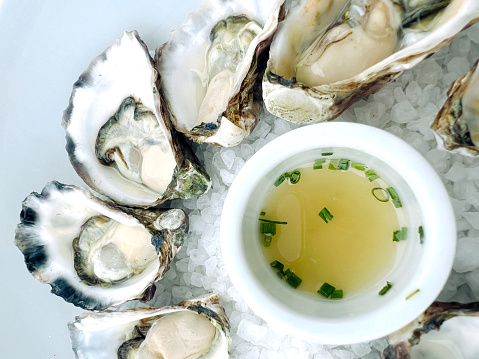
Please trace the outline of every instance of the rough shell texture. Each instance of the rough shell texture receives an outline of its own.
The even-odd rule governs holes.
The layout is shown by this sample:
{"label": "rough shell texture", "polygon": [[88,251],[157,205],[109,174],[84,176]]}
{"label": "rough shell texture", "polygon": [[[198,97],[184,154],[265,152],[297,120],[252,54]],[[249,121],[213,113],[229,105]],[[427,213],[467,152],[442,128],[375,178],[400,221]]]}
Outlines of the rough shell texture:
{"label": "rough shell texture", "polygon": [[[285,38],[297,36],[301,39],[301,31],[289,33],[288,19],[290,12],[283,23],[279,26],[271,45],[270,57],[263,81],[263,97],[267,110],[277,116],[296,123],[314,123],[334,119],[359,99],[375,92],[385,84],[395,79],[404,71],[411,68],[451,41],[460,31],[476,22],[479,16],[479,3],[475,0],[452,0],[446,11],[442,13],[444,17],[440,26],[417,41],[396,52],[372,66],[352,77],[347,79],[318,86],[311,87],[299,82],[294,78],[284,77],[276,71],[277,64],[283,60],[276,58],[274,49],[284,46],[281,42]],[[316,9],[318,4],[327,0],[304,0],[297,6],[303,6],[307,14],[310,8]]]}
{"label": "rough shell texture", "polygon": [[84,359],[117,359],[118,348],[126,341],[131,339],[133,330],[140,322],[152,317],[158,317],[180,311],[192,311],[208,318],[216,328],[217,333],[216,337],[217,341],[215,355],[207,358],[216,359],[228,358],[231,345],[230,331],[230,325],[217,294],[208,294],[203,296],[181,302],[176,305],[159,308],[140,308],[124,311],[107,311],[100,313],[85,312],[68,325],[72,342],[72,347],[77,358]]}
{"label": "rough shell texture", "polygon": [[[407,326],[393,333],[387,337],[389,345],[383,352],[383,359],[406,359],[415,358],[413,347],[418,346],[422,339],[424,342],[430,331],[445,331],[446,324],[445,322],[450,320],[449,324],[453,323],[454,318],[471,319],[470,323],[471,327],[466,330],[469,334],[461,333],[461,328],[449,327],[446,336],[451,342],[459,347],[467,355],[457,358],[470,359],[478,358],[479,352],[479,348],[477,344],[477,333],[479,333],[479,302],[467,303],[468,304],[434,302],[421,316]],[[464,338],[466,343],[460,343],[460,339],[453,337],[456,335],[463,336],[468,334],[471,338]],[[445,353],[445,358],[452,359],[450,354]],[[473,356],[468,356],[470,352],[476,354]],[[465,321],[458,321],[459,326]],[[441,359],[436,356],[435,359]],[[470,348],[465,347],[470,346]]]}
{"label": "rough shell texture", "polygon": [[[263,51],[268,47],[282,13],[281,6],[284,0],[253,1],[205,0],[198,9],[191,13],[183,24],[171,33],[169,41],[156,51],[155,61],[162,78],[161,82],[172,121],[177,130],[184,133],[193,140],[200,143],[205,142],[226,147],[233,146],[239,143],[252,131],[258,120],[261,109],[261,77],[265,67],[267,53]],[[235,68],[221,80],[222,85],[215,88],[205,75],[208,71],[207,51],[210,46],[211,31],[219,21],[224,21],[233,16],[244,16],[255,21],[262,28],[251,41],[246,49],[240,46],[234,54],[221,54],[219,58],[227,56],[234,60],[239,57],[244,57]],[[202,121],[199,114],[201,105],[206,97],[213,100],[207,107],[213,109],[206,111],[208,120]],[[231,69],[226,69],[219,74],[226,74]]]}
{"label": "rough shell texture", "polygon": [[[477,70],[478,61],[470,71],[453,82],[447,94],[448,98],[430,127],[435,131],[438,147],[466,155],[479,155],[479,147],[475,145],[471,140],[470,132],[466,122],[463,119],[463,104],[462,100],[468,88],[472,78]],[[479,98],[479,94],[475,97]]]}
{"label": "rough shell texture", "polygon": [[[157,205],[169,199],[197,197],[208,190],[211,184],[209,177],[183,138],[174,131],[163,105],[160,94],[159,77],[147,48],[136,31],[127,32],[96,58],[74,84],[68,108],[64,112],[62,124],[65,129],[67,143],[66,148],[73,166],[82,179],[94,190],[109,197],[119,204],[136,207],[149,207]],[[167,178],[164,190],[155,191],[144,185],[125,178],[115,166],[105,165],[97,155],[97,138],[102,127],[116,114],[123,102],[129,96],[150,110],[154,115],[162,132],[162,146],[165,150],[165,154],[154,159],[153,171],[160,166],[162,175]],[[114,151],[118,150],[123,145],[116,145]],[[125,130],[125,136],[134,131]],[[145,137],[144,142],[150,141]],[[143,162],[140,167],[147,165]]]}
{"label": "rough shell texture", "polygon": [[[85,309],[100,310],[131,300],[154,295],[154,282],[162,277],[167,270],[171,261],[180,249],[188,231],[188,218],[182,210],[147,210],[126,208],[122,209],[116,207],[111,203],[105,202],[95,197],[87,190],[53,181],[46,185],[41,194],[34,192],[25,199],[22,204],[21,220],[16,229],[15,243],[23,253],[27,268],[38,281],[50,284],[53,293],[61,297],[66,301]],[[101,216],[135,228],[140,227],[146,229],[151,235],[151,244],[158,257],[139,274],[120,282],[109,285],[90,285],[81,280],[75,267],[73,242],[79,235],[85,223],[94,216]],[[178,222],[173,226],[163,223],[165,227],[161,227],[160,222],[154,222],[163,215],[172,211],[178,215]]]}

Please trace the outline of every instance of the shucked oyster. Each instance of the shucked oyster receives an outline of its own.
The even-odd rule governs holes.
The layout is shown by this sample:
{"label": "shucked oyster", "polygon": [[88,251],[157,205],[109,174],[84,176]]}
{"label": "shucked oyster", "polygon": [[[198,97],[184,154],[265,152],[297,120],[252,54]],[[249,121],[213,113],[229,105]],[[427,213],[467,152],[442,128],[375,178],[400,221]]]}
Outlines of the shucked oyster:
{"label": "shucked oyster", "polygon": [[229,357],[229,350],[231,343],[228,320],[216,294],[211,294],[201,297],[184,301],[174,306],[159,308],[141,308],[134,310],[116,312],[108,311],[101,313],[84,313],[69,324],[72,346],[77,358],[86,359],[152,359],[156,358],[169,359],[221,359]]}
{"label": "shucked oyster", "polygon": [[479,302],[463,304],[459,303],[447,303],[435,302],[418,318],[412,323],[387,337],[389,345],[383,353],[383,359],[479,359],[479,345],[478,341],[479,329]]}
{"label": "shucked oyster", "polygon": [[21,215],[21,223],[17,226],[15,242],[24,255],[27,268],[37,280],[51,285],[53,293],[76,305],[86,309],[101,310],[131,300],[154,294],[154,282],[163,276],[173,258],[179,250],[188,231],[188,219],[185,213],[178,209],[147,210],[126,208],[120,209],[95,197],[87,190],[53,181],[45,186],[41,194],[34,192],[24,200]]}
{"label": "shucked oyster", "polygon": [[462,76],[452,84],[448,92],[448,98],[436,117],[431,127],[435,131],[439,146],[451,150],[457,151],[463,154],[475,155],[479,154],[479,80],[478,61],[469,72]]}
{"label": "shucked oyster", "polygon": [[475,0],[303,0],[291,9],[284,22],[280,24],[271,44],[269,61],[263,80],[263,95],[266,108],[275,115],[296,123],[313,123],[334,119],[358,99],[372,93],[446,44],[460,31],[477,20],[479,16],[479,2]]}
{"label": "shucked oyster", "polygon": [[195,141],[205,142],[227,147],[240,143],[252,130],[258,121],[261,108],[261,79],[257,80],[264,70],[265,58],[260,56],[269,43],[277,25],[281,6],[284,0],[245,1],[221,0],[204,0],[200,7],[189,15],[184,24],[171,33],[170,41],[157,50],[155,61],[161,76],[161,82],[172,121],[177,130],[182,132]]}
{"label": "shucked oyster", "polygon": [[148,50],[136,31],[126,32],[103,53],[95,59],[74,85],[68,108],[64,112],[62,124],[66,131],[67,149],[72,164],[77,172],[89,186],[120,204],[131,206],[148,207],[156,205],[173,198],[188,198],[201,195],[210,187],[210,179],[184,140],[174,131],[161,102],[158,72],[154,68]]}

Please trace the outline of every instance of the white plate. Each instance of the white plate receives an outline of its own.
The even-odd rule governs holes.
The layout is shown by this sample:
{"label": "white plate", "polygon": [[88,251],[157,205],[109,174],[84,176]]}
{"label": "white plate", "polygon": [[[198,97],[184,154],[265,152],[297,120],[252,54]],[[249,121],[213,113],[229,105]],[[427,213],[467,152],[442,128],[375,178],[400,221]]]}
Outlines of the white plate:
{"label": "white plate", "polygon": [[98,55],[126,30],[136,29],[151,51],[168,39],[169,32],[183,22],[187,14],[198,6],[201,0],[101,1],[86,0],[78,1],[50,1],[0,0],[0,186],[1,190],[0,211],[1,224],[0,251],[1,294],[0,299],[0,358],[32,359],[74,358],[66,323],[83,311],[50,293],[50,286],[37,282],[27,270],[21,253],[14,244],[14,231],[19,219],[22,200],[33,191],[40,192],[46,183],[55,179],[63,183],[85,186],[70,164],[65,149],[64,131],[61,125],[63,110],[67,107],[73,84],[94,57]]}

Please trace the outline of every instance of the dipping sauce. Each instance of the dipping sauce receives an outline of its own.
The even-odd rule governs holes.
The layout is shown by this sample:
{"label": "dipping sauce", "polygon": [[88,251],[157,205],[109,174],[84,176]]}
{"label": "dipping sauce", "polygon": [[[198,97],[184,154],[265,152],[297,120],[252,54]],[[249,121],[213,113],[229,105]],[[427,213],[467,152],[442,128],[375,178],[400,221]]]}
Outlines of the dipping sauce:
{"label": "dipping sauce", "polygon": [[[282,182],[278,180],[267,195],[259,218],[272,221],[288,222],[285,224],[275,224],[276,233],[272,236],[266,237],[266,244],[261,245],[267,262],[278,261],[284,265],[283,272],[288,269],[302,280],[297,289],[316,294],[325,282],[343,291],[345,297],[353,295],[382,282],[386,283],[386,276],[395,263],[398,242],[393,241],[393,233],[401,229],[398,217],[398,211],[393,201],[394,195],[390,195],[387,188],[392,188],[366,168],[353,164],[361,169],[353,168],[347,159],[347,170],[335,168],[330,162],[338,164],[338,160],[323,160],[322,168],[314,169],[312,164],[290,171]],[[260,221],[260,232],[263,231],[261,223],[268,223]],[[266,235],[259,233],[262,241]],[[301,177],[297,180],[297,170]]]}

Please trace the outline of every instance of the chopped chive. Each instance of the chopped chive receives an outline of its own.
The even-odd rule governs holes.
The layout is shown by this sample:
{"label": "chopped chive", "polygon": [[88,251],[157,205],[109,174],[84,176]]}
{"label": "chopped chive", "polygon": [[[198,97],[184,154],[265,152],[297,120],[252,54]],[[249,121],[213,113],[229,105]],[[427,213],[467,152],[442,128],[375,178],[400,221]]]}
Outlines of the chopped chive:
{"label": "chopped chive", "polygon": [[271,245],[272,239],[272,235],[265,235],[263,241],[263,243],[265,247],[269,247]]}
{"label": "chopped chive", "polygon": [[335,288],[335,287],[326,282],[320,287],[320,289],[316,292],[327,298],[334,292]]}
{"label": "chopped chive", "polygon": [[285,275],[286,274],[282,271],[278,271],[276,272],[280,279],[281,278],[282,279]]}
{"label": "chopped chive", "polygon": [[416,289],[415,291],[408,295],[405,299],[407,300],[409,299],[414,295],[420,291],[420,289]]}
{"label": "chopped chive", "polygon": [[352,162],[351,165],[354,168],[358,170],[363,171],[368,167],[364,164],[356,162]]}
{"label": "chopped chive", "polygon": [[323,156],[329,156],[333,155],[333,152],[324,152],[320,154]]}
{"label": "chopped chive", "polygon": [[280,270],[278,271],[283,272],[284,268],[284,264],[283,264],[280,262],[276,260],[274,260],[274,261],[270,263],[270,266],[277,270]]}
{"label": "chopped chive", "polygon": [[[303,280],[294,273],[288,269],[286,272],[285,272],[286,281],[289,284],[295,288],[297,288],[301,283],[302,281]],[[289,273],[286,274],[286,273],[287,272]]]}
{"label": "chopped chive", "polygon": [[347,159],[341,159],[339,160],[339,164],[338,166],[340,170],[345,170],[345,171],[349,169],[349,165],[350,161]]}
{"label": "chopped chive", "polygon": [[407,236],[407,227],[403,227],[399,230],[393,231],[393,241],[398,242],[402,240],[405,240]]}
{"label": "chopped chive", "polygon": [[343,298],[343,290],[337,290],[335,289],[331,294],[331,299],[339,299]]}
{"label": "chopped chive", "polygon": [[157,92],[157,91],[156,87],[153,87],[153,93],[156,94]]}
{"label": "chopped chive", "polygon": [[264,216],[266,213],[267,212],[261,211],[260,214],[260,216]]}
{"label": "chopped chive", "polygon": [[267,222],[263,222],[262,224],[261,222],[261,233],[272,236],[276,234],[276,223]]}
{"label": "chopped chive", "polygon": [[331,159],[329,163],[329,164],[328,168],[332,170],[338,170],[339,168],[339,161],[341,160],[337,159]]}
{"label": "chopped chive", "polygon": [[422,226],[419,226],[418,231],[421,245],[422,244],[424,243],[424,230]]}
{"label": "chopped chive", "polygon": [[290,182],[293,184],[295,184],[299,182],[301,175],[301,174],[299,170],[294,170],[290,175]]}
{"label": "chopped chive", "polygon": [[313,166],[313,169],[322,169],[323,167],[323,165],[326,161],[326,159],[322,158],[320,159],[316,159]]}
{"label": "chopped chive", "polygon": [[326,223],[328,223],[332,220],[333,216],[325,206],[318,214]]}
{"label": "chopped chive", "polygon": [[284,270],[284,275],[285,277],[289,277],[291,275],[292,271],[288,268],[288,270],[287,268],[285,272]]}
{"label": "chopped chive", "polygon": [[274,183],[274,186],[277,187],[286,179],[286,177],[283,173]]}
{"label": "chopped chive", "polygon": [[384,295],[392,288],[392,284],[388,281],[387,280],[387,284],[380,290],[378,294],[380,295]]}
{"label": "chopped chive", "polygon": [[371,169],[367,171],[366,170],[365,174],[369,181],[371,182],[379,178],[379,177],[374,170]]}
{"label": "chopped chive", "polygon": [[[371,191],[373,195],[378,201],[383,202],[388,202],[389,200],[389,192],[385,189],[380,187],[376,187],[371,190]],[[381,199],[378,194],[375,193],[379,190],[383,193],[383,195]]]}
{"label": "chopped chive", "polygon": [[392,201],[395,207],[398,208],[402,207],[402,204],[397,193],[392,186],[386,189],[389,193]]}
{"label": "chopped chive", "polygon": [[259,221],[267,223],[282,224],[287,224],[287,222],[282,221],[278,221],[270,220],[259,218]]}

